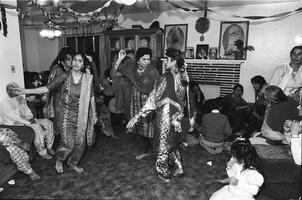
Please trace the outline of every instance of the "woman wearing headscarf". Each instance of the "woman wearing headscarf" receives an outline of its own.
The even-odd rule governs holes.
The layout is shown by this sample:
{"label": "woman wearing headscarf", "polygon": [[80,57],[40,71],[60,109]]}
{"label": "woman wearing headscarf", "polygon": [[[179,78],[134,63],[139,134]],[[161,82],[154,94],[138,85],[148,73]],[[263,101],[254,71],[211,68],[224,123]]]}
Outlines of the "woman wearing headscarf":
{"label": "woman wearing headscarf", "polygon": [[[126,53],[123,49],[119,53],[117,63],[120,63],[118,67],[118,72],[128,79],[126,79],[126,84],[122,85],[123,95],[123,99],[125,114],[127,119],[133,118],[141,109],[145,103],[151,90],[153,89],[155,81],[159,78],[159,74],[155,67],[151,63],[152,53],[151,49],[146,47],[141,47],[136,52],[136,60],[134,61],[131,59],[123,59],[126,57]],[[152,139],[154,135],[154,116],[152,114],[145,118],[140,118],[136,124],[135,128],[133,129],[133,133],[139,135],[141,140],[145,143],[145,152],[136,156],[136,159],[139,160],[147,156],[152,155],[153,146],[152,143]]]}
{"label": "woman wearing headscarf", "polygon": [[52,148],[54,140],[53,124],[50,120],[46,119],[38,119],[34,118],[33,114],[30,109],[27,105],[26,100],[23,96],[17,94],[16,89],[20,87],[15,83],[11,83],[6,86],[7,95],[8,97],[3,99],[0,103],[0,124],[6,125],[23,126],[29,126],[34,130],[35,134],[34,143],[37,151],[39,155],[45,159],[51,159],[55,153]]}

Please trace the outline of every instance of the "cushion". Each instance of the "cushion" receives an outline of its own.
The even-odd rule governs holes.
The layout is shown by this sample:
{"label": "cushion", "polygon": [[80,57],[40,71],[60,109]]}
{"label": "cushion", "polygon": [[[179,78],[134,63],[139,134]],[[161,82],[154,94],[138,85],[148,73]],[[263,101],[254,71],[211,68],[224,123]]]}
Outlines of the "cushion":
{"label": "cushion", "polygon": [[0,144],[0,162],[4,164],[11,164],[12,162],[11,158],[10,157],[9,153],[4,146]]}

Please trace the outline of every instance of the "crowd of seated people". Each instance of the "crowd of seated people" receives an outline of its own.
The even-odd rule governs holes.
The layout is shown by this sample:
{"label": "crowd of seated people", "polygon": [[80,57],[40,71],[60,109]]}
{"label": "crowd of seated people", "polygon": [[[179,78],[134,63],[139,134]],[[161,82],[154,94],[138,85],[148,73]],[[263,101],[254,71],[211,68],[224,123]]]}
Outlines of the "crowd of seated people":
{"label": "crowd of seated people", "polygon": [[[257,183],[257,190],[255,194],[260,190],[258,200],[263,195],[276,199],[299,198],[300,194],[301,174],[301,141],[302,123],[301,118],[302,74],[301,70],[302,60],[302,46],[295,46],[290,53],[291,63],[277,67],[270,81],[266,81],[262,76],[256,75],[250,79],[255,92],[255,102],[249,103],[243,99],[244,87],[238,83],[234,85],[233,92],[225,96],[206,100],[197,83],[192,82],[188,86],[196,106],[195,129],[199,134],[199,144],[208,152],[212,154],[218,154],[227,149],[227,143],[232,144],[228,147],[232,148],[233,141],[238,142],[238,137],[243,137],[245,142],[241,142],[240,145],[252,145],[262,164],[259,179]],[[109,102],[115,99],[114,110],[119,114],[124,114],[126,119],[135,118],[148,99],[149,93],[153,94],[153,88],[159,75],[155,72],[151,75],[153,69],[149,62],[152,54],[147,47],[137,52],[136,63],[131,60],[121,51],[113,63],[112,67],[105,72],[105,79],[102,83],[97,79],[93,79],[94,88],[90,98],[95,100],[96,109],[94,114],[98,114],[99,123],[104,134],[116,138],[112,126],[114,113],[109,108]],[[12,120],[8,124],[15,125],[19,123],[25,124],[34,128],[36,135],[35,144],[38,151],[44,151],[40,155],[48,159],[54,154],[52,150],[53,134],[49,133],[52,125],[43,124],[38,118],[50,117],[42,111],[49,102],[50,96],[59,88],[55,96],[57,109],[62,107],[62,95],[58,82],[61,78],[62,87],[66,87],[67,74],[72,74],[77,66],[73,66],[71,61],[74,57],[74,52],[68,48],[60,52],[50,73],[44,72],[40,74],[36,73],[25,72],[25,87],[29,89],[39,88],[44,85],[47,90],[32,94],[25,92],[27,104],[31,111],[31,115],[18,116],[19,122]],[[153,153],[152,141],[153,133],[149,135],[143,135],[146,145],[143,153],[136,156],[137,161]],[[149,131],[154,131],[154,124],[147,124],[141,118],[134,130],[140,134],[145,134]],[[85,67],[81,72],[94,75],[96,71],[92,58],[89,57]],[[18,168],[31,176],[32,180],[38,178],[28,164],[26,170]],[[252,164],[249,169],[241,166],[243,162],[237,160],[236,164],[248,171],[257,169]],[[37,142],[48,137],[50,141],[46,146]],[[56,169],[59,173],[63,173],[63,167],[57,163]],[[24,154],[21,143],[17,147],[20,152]],[[11,94],[10,98],[15,98],[17,103],[23,102]],[[80,54],[76,54],[78,59],[87,60]],[[74,164],[75,171],[83,171]],[[230,184],[236,184],[233,179],[228,179]],[[39,94],[50,92],[47,97]],[[129,86],[125,94],[125,85]],[[4,115],[1,119],[11,117]],[[262,186],[262,175],[265,180]],[[54,114],[50,119],[54,121]],[[249,149],[251,156],[253,149]],[[155,117],[151,116],[149,122]],[[9,134],[13,139],[15,135]],[[55,133],[60,131],[55,128]],[[235,159],[237,155],[232,155]],[[258,175],[258,172],[252,171]]]}

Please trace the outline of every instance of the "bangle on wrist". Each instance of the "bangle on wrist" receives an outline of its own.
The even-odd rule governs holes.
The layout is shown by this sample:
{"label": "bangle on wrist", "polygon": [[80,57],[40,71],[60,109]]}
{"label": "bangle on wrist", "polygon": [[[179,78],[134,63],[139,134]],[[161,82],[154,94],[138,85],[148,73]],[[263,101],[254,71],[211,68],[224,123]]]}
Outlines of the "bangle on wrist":
{"label": "bangle on wrist", "polygon": [[292,135],[291,138],[298,138],[300,136],[298,135]]}

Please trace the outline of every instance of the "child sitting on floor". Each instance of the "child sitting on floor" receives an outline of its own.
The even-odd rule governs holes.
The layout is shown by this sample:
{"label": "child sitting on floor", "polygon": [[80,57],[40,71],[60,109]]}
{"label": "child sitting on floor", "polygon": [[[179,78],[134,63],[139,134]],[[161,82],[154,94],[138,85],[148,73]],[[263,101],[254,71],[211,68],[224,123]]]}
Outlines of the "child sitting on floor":
{"label": "child sitting on floor", "polygon": [[224,145],[225,140],[232,134],[232,129],[228,120],[227,116],[219,112],[222,110],[222,102],[218,99],[216,100],[215,100],[211,106],[212,111],[211,112],[204,115],[202,119],[202,127],[201,125],[202,133],[200,134],[199,141],[201,146],[206,149],[209,153],[213,154],[220,153],[223,151]]}
{"label": "child sitting on floor", "polygon": [[228,178],[221,180],[217,180],[221,183],[230,183],[217,191],[211,196],[210,200],[254,200],[254,195],[256,195],[264,181],[263,176],[257,171],[258,167],[258,163],[257,156],[256,152],[254,148],[248,140],[241,138],[237,138],[231,146],[231,158],[227,165],[226,171],[227,171]]}

